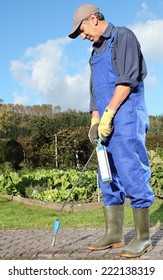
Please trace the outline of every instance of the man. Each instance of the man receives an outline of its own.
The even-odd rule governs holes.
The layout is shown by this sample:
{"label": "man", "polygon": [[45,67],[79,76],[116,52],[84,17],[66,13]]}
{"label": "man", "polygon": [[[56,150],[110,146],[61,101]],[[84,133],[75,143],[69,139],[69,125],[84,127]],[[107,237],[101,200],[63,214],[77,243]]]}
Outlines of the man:
{"label": "man", "polygon": [[91,74],[91,82],[90,109],[92,116],[89,134],[90,141],[93,143],[95,138],[101,138],[104,142],[107,150],[112,172],[113,182],[109,184],[104,184],[99,173],[99,180],[103,198],[106,229],[104,236],[99,240],[88,244],[87,248],[91,250],[101,250],[113,247],[124,247],[123,232],[124,203],[126,196],[130,199],[133,212],[135,231],[135,237],[122,251],[121,256],[131,258],[140,256],[146,252],[150,251],[152,247],[149,230],[149,208],[154,200],[154,194],[148,182],[151,176],[145,144],[146,133],[148,129],[148,117],[144,100],[144,86],[143,81],[147,74],[146,67],[139,43],[132,31],[124,27],[116,27],[112,24],[106,22],[104,16],[96,6],[89,4],[84,4],[78,8],[74,14],[74,25],[69,35],[70,39],[75,39],[80,34],[82,38],[93,42],[93,49],[90,60]]}

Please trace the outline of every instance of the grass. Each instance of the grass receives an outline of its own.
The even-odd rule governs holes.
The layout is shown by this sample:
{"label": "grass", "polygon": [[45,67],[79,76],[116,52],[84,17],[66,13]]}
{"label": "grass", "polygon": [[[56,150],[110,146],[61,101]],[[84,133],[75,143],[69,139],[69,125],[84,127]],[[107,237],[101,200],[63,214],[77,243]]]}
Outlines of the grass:
{"label": "grass", "polygon": [[[27,206],[17,202],[0,197],[0,229],[12,229],[35,228],[49,228],[53,227],[54,222],[58,216],[59,212],[54,210],[44,208],[36,206]],[[61,225],[63,228],[82,227],[104,227],[103,211],[102,209],[98,209],[93,211],[85,212],[73,213],[63,212],[61,219]],[[150,208],[151,222],[151,226],[163,226],[163,203],[160,201],[154,203]],[[132,210],[130,206],[125,206],[125,217],[124,226],[127,227],[133,226]]]}

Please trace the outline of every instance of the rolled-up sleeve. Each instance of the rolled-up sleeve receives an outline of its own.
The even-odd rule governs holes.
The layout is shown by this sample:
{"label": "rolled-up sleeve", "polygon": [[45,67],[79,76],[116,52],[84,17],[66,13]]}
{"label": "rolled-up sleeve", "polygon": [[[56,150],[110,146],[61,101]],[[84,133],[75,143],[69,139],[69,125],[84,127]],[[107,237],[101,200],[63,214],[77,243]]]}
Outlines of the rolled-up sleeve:
{"label": "rolled-up sleeve", "polygon": [[133,32],[125,27],[122,28],[121,27],[115,38],[114,45],[112,52],[112,57],[113,65],[117,74],[117,79],[115,85],[127,84],[131,86],[131,90],[135,88],[137,86],[138,82],[142,80],[146,77],[147,73],[145,62],[142,54],[141,51],[140,45],[136,37]]}

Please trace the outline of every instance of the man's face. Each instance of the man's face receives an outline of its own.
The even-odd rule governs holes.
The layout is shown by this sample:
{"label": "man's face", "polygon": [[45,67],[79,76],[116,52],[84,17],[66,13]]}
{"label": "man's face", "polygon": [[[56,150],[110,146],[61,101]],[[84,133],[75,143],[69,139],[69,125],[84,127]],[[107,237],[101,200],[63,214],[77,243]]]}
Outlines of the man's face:
{"label": "man's face", "polygon": [[84,41],[86,39],[93,42],[98,42],[100,36],[97,22],[98,22],[97,18],[93,15],[88,18],[88,19],[83,21],[79,28],[79,33]]}

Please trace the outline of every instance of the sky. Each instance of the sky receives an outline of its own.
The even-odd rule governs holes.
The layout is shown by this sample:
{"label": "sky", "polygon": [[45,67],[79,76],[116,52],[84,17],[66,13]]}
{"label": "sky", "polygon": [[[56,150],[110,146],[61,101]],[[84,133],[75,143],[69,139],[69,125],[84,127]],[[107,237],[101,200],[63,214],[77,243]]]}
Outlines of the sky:
{"label": "sky", "polygon": [[153,116],[163,114],[163,98],[162,94],[163,66],[163,0],[149,0],[144,1],[140,0],[96,0],[87,2],[78,0],[0,0],[0,97],[4,102],[4,104],[21,104],[25,106],[29,106],[41,104],[51,104],[54,106],[60,106],[62,111],[70,109],[86,112],[89,111],[89,87],[90,71],[88,62],[90,55],[92,43],[79,37],[75,40],[71,40],[68,35],[73,25],[73,15],[78,6],[87,3],[93,4],[99,7],[101,12],[105,15],[105,19],[116,26],[125,26],[133,30],[139,40],[148,70],[148,74],[145,80],[145,97],[148,114]]}

